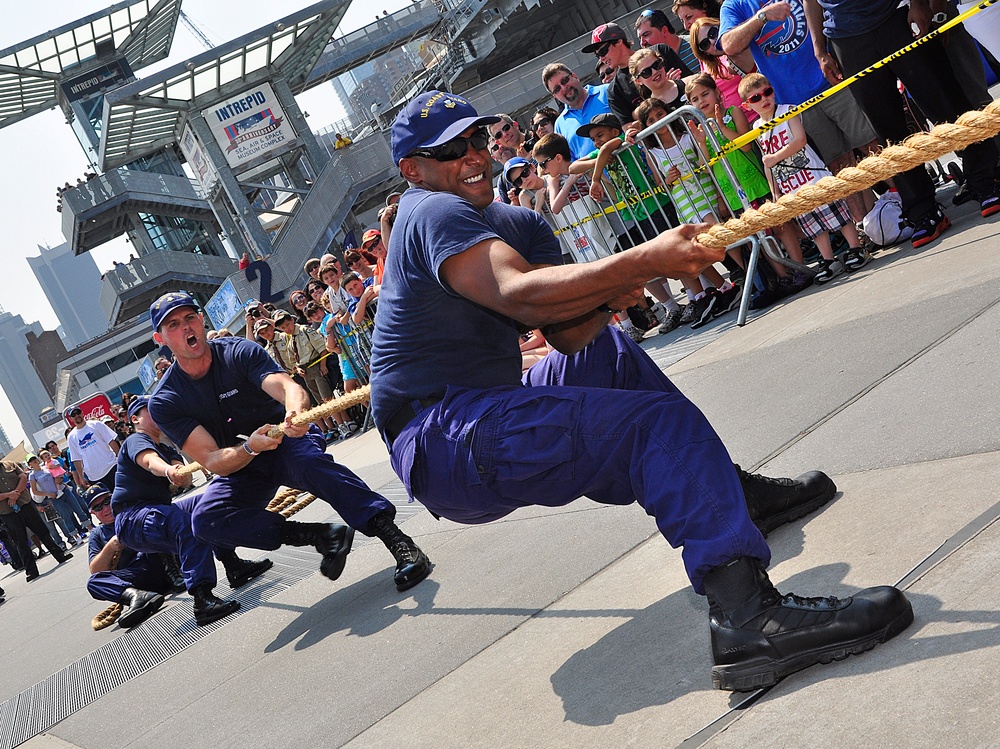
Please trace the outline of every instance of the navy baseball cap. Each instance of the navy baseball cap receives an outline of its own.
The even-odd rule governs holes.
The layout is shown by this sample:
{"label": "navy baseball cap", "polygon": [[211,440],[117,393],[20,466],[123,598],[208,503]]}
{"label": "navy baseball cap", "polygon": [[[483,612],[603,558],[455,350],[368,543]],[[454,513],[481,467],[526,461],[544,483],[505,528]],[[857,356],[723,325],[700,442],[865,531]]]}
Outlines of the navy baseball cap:
{"label": "navy baseball cap", "polygon": [[392,157],[395,164],[415,150],[441,145],[459,136],[470,127],[492,124],[501,121],[497,116],[480,116],[473,106],[464,98],[450,93],[433,90],[421,94],[400,111],[392,125],[391,134]]}
{"label": "navy baseball cap", "polygon": [[513,169],[525,167],[533,163],[522,157],[514,157],[509,159],[504,166],[503,175],[505,180],[510,181],[509,174]]}
{"label": "navy baseball cap", "polygon": [[148,407],[150,396],[138,396],[129,405],[127,413],[128,418],[130,419],[142,409]]}
{"label": "navy baseball cap", "polygon": [[100,503],[103,498],[112,494],[107,487],[100,483],[95,483],[88,488],[83,494],[83,498],[87,503],[89,509],[93,509],[95,505]]}
{"label": "navy baseball cap", "polygon": [[157,331],[165,318],[168,315],[174,310],[183,307],[192,307],[197,309],[197,304],[194,299],[190,295],[183,292],[171,292],[163,295],[153,302],[150,308],[150,317],[153,329]]}

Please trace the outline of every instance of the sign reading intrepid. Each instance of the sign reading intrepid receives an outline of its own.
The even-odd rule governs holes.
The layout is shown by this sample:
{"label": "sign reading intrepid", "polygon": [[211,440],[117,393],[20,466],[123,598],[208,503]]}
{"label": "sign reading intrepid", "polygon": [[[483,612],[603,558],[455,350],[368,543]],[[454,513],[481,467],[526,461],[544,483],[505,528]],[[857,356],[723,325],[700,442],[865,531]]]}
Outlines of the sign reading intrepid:
{"label": "sign reading intrepid", "polygon": [[235,168],[263,157],[273,157],[289,149],[295,137],[295,133],[285,118],[280,105],[270,85],[265,83],[224,102],[211,110],[207,110],[202,113],[224,153],[230,167]]}

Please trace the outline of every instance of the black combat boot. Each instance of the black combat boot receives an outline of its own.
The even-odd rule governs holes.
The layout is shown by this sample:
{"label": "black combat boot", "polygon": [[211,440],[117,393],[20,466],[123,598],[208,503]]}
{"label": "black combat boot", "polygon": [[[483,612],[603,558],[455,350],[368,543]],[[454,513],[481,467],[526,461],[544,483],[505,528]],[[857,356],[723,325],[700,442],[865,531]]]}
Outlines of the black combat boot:
{"label": "black combat boot", "polygon": [[236,554],[235,549],[216,549],[215,555],[222,563],[226,571],[227,580],[230,587],[235,590],[261,575],[273,566],[273,562],[266,558],[255,562],[242,559]]}
{"label": "black combat boot", "polygon": [[293,546],[314,546],[323,557],[320,568],[322,574],[332,580],[339,579],[346,564],[346,559],[352,547],[355,531],[350,526],[324,523],[304,523],[287,520],[282,526],[281,537],[282,543]]}
{"label": "black combat boot", "polygon": [[782,595],[774,588],[758,561],[747,557],[740,557],[711,570],[703,582],[710,606],[710,625],[713,660],[712,679],[714,688],[733,691],[750,691],[774,684],[783,677],[817,663],[826,663],[866,651],[902,632],[913,620],[912,607],[902,592],[891,586],[867,588],[846,599],[831,597],[804,598],[791,594]]}
{"label": "black combat boot", "polygon": [[734,465],[742,486],[751,520],[765,536],[777,527],[806,515],[830,501],[836,493],[836,485],[824,472],[812,471],[801,475],[795,479],[785,478],[771,478],[756,474],[750,474],[742,470],[739,465]]}
{"label": "black combat boot", "polygon": [[393,514],[387,511],[383,511],[374,516],[369,525],[368,534],[379,538],[386,546],[397,562],[394,575],[394,581],[398,591],[404,591],[414,586],[427,577],[431,569],[431,564],[428,558],[409,536],[403,533],[394,522]]}
{"label": "black combat boot", "polygon": [[190,592],[194,600],[193,606],[196,623],[200,626],[209,624],[234,612],[240,608],[240,602],[235,600],[223,600],[214,595],[210,585],[202,585],[194,587]]}
{"label": "black combat boot", "polygon": [[165,573],[171,581],[171,592],[176,593],[181,593],[186,591],[186,584],[176,556],[168,553],[162,553],[158,555]]}
{"label": "black combat boot", "polygon": [[118,624],[123,628],[132,628],[143,622],[155,613],[164,604],[164,595],[152,592],[129,587],[121,595],[119,602],[124,608],[118,619]]}

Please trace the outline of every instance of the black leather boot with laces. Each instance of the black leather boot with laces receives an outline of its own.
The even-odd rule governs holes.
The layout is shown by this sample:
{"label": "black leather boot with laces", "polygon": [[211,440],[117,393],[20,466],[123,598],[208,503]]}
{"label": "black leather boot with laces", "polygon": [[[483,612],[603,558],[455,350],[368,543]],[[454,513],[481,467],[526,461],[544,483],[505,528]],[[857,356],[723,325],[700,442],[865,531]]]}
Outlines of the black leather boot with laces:
{"label": "black leather boot with laces", "polygon": [[221,549],[215,551],[215,555],[224,566],[228,583],[231,589],[235,590],[251,581],[273,567],[273,562],[266,558],[256,561],[244,560],[237,555],[235,549]]}
{"label": "black leather boot with laces", "polygon": [[825,597],[806,598],[791,594],[783,595],[776,590],[758,561],[747,557],[740,557],[711,570],[703,582],[710,606],[710,625],[713,660],[712,679],[714,688],[733,691],[750,691],[771,685],[788,675],[817,663],[827,663],[866,651],[902,632],[913,620],[912,607],[902,592],[891,586],[867,588],[847,598]]}
{"label": "black leather boot with laces", "polygon": [[293,546],[314,546],[323,557],[320,566],[321,573],[332,580],[338,579],[345,568],[347,556],[351,550],[355,533],[353,528],[345,525],[329,523],[304,523],[287,520],[282,526],[281,537],[282,543]]}
{"label": "black leather boot with laces", "polygon": [[784,478],[772,478],[743,471],[739,465],[734,465],[742,486],[750,518],[764,536],[776,528],[801,517],[817,509],[832,499],[836,492],[836,484],[822,471],[813,471],[800,475],[796,479]]}
{"label": "black leather boot with laces", "polygon": [[397,562],[394,574],[394,581],[398,591],[404,591],[414,586],[428,576],[432,566],[428,558],[409,536],[403,533],[394,522],[393,514],[387,512],[380,512],[370,522],[368,534],[380,538]]}
{"label": "black leather boot with laces", "polygon": [[222,618],[238,610],[241,605],[239,601],[233,600],[223,600],[214,595],[210,585],[201,585],[192,589],[190,593],[194,600],[193,607],[196,622],[198,626],[203,626]]}

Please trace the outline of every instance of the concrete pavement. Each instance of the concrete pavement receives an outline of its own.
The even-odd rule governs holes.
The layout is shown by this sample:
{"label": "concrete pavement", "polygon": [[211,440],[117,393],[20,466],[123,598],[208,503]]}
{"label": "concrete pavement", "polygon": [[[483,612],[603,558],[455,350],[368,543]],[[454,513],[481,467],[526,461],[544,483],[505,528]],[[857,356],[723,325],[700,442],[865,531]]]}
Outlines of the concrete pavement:
{"label": "concrete pavement", "polygon": [[[29,585],[19,575],[0,578],[10,600],[0,608],[4,636],[0,649],[0,746],[62,748],[226,746],[471,747],[743,746],[926,747],[1000,744],[993,674],[1000,668],[999,518],[1000,436],[995,407],[1000,335],[1000,219],[981,220],[968,205],[949,210],[955,226],[937,242],[916,252],[907,246],[881,252],[866,269],[785,301],[737,329],[728,318],[701,330],[650,337],[643,345],[716,425],[737,463],[775,476],[819,467],[833,475],[841,492],[823,511],[771,533],[772,578],[781,591],[844,596],[867,585],[900,583],[913,601],[916,621],[904,634],[862,656],[800,672],[760,695],[735,695],[711,690],[706,605],[687,585],[680,560],[637,507],[607,507],[585,500],[558,510],[535,508],[483,527],[458,527],[405,503],[376,434],[361,435],[335,447],[336,456],[399,503],[404,526],[437,565],[428,580],[402,595],[391,584],[391,559],[379,543],[357,543],[337,584],[313,573],[317,560],[298,550],[275,551],[276,568],[246,591],[243,612],[203,632],[191,626],[188,596],[179,596],[149,621],[127,634],[115,628],[93,633],[88,621],[102,607],[85,593],[85,553],[61,567],[42,561],[43,578]],[[303,519],[324,519],[330,511],[313,503]]]}

